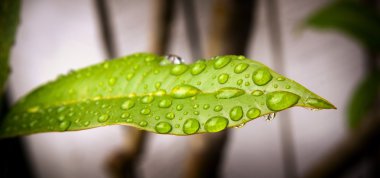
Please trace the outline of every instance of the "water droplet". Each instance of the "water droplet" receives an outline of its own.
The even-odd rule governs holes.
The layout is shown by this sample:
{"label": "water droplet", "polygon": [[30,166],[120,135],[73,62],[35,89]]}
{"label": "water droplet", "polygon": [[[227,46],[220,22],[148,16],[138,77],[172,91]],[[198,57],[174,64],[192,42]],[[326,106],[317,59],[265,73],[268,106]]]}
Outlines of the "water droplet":
{"label": "water droplet", "polygon": [[90,125],[90,121],[86,121],[82,124],[87,127],[88,126]]}
{"label": "water droplet", "polygon": [[130,115],[131,114],[126,112],[122,114],[121,117],[122,118],[124,119],[129,117]]}
{"label": "water droplet", "polygon": [[250,86],[250,82],[245,82],[245,86]]}
{"label": "water droplet", "polygon": [[227,65],[229,62],[230,64],[231,59],[228,57],[217,57],[219,58],[215,61],[214,66],[215,69],[220,69]]}
{"label": "water droplet", "polygon": [[285,85],[287,86],[284,88],[289,89],[292,87],[290,85]]}
{"label": "water droplet", "polygon": [[127,74],[127,78],[126,76],[127,80],[131,80],[133,78],[134,74],[135,73],[131,73]]}
{"label": "water droplet", "polygon": [[227,99],[237,97],[242,95],[246,92],[245,91],[237,88],[229,87],[225,87],[227,88],[222,88],[217,91],[215,97],[219,99]]}
{"label": "water droplet", "polygon": [[274,84],[273,86],[274,88],[278,88],[278,84]]}
{"label": "water droplet", "polygon": [[209,104],[205,104],[203,107],[203,109],[207,110],[208,108],[209,110],[210,106]]}
{"label": "water droplet", "polygon": [[231,119],[231,120],[235,121],[239,121],[243,116],[243,110],[241,106],[236,106],[232,108],[229,114],[229,115]]}
{"label": "water droplet", "polygon": [[113,77],[109,79],[108,83],[110,86],[114,86],[116,82],[116,79],[117,78]]}
{"label": "water droplet", "polygon": [[261,112],[259,109],[255,108],[251,108],[247,111],[246,116],[250,119],[254,119],[260,116]]}
{"label": "water droplet", "polygon": [[165,56],[165,58],[169,61],[171,62],[169,63],[176,64],[182,64],[184,62],[182,58],[176,55],[170,54],[168,55]]}
{"label": "water droplet", "polygon": [[226,83],[228,80],[229,79],[229,75],[225,73],[220,75],[219,74],[218,81],[221,85],[222,84]]}
{"label": "water droplet", "polygon": [[172,127],[169,123],[165,122],[160,122],[156,124],[155,129],[158,133],[163,134],[169,133],[172,129]]}
{"label": "water droplet", "polygon": [[109,119],[109,115],[105,114],[103,114],[98,118],[98,122],[102,123],[107,121]]}
{"label": "water droplet", "polygon": [[71,121],[64,121],[60,123],[59,126],[60,131],[64,131],[68,130],[71,124]]}
{"label": "water droplet", "polygon": [[160,116],[155,116],[155,120],[159,120],[160,118]]}
{"label": "water droplet", "polygon": [[180,104],[176,106],[176,110],[178,111],[181,111],[182,110],[184,106],[181,104]]}
{"label": "water droplet", "polygon": [[183,131],[184,133],[189,135],[192,134],[196,133],[199,130],[200,126],[199,121],[195,119],[191,118],[186,120],[183,126]]}
{"label": "water droplet", "polygon": [[188,69],[187,65],[181,64],[177,65],[176,65],[171,69],[170,73],[173,75],[177,75],[176,76],[183,74]]}
{"label": "water droplet", "polygon": [[276,116],[276,113],[271,113],[267,115],[266,120],[269,121],[273,120]]}
{"label": "water droplet", "polygon": [[224,117],[220,116],[216,116],[207,120],[205,124],[205,130],[209,132],[218,132],[223,130],[227,127],[228,123],[228,119]]}
{"label": "water droplet", "polygon": [[206,67],[206,63],[205,65],[204,62],[199,62],[195,64],[191,69],[191,74],[193,75],[197,75],[204,71]]}
{"label": "water droplet", "polygon": [[284,91],[275,91],[277,92],[272,92],[268,94],[267,95],[266,103],[268,108],[272,110],[273,111],[280,111],[288,108],[296,104],[300,98],[300,96],[296,95],[296,94]]}
{"label": "water droplet", "polygon": [[199,106],[199,104],[194,104],[193,107],[193,109],[197,109]]}
{"label": "water droplet", "polygon": [[147,115],[152,111],[148,108],[145,108],[143,109],[139,112],[143,115]]}
{"label": "water droplet", "polygon": [[214,111],[217,112],[221,111],[223,108],[223,106],[222,105],[218,105],[214,107]]}
{"label": "water droplet", "polygon": [[243,81],[244,80],[240,79],[237,81],[237,85],[241,86],[243,82]]}
{"label": "water droplet", "polygon": [[286,79],[283,77],[277,77],[277,81],[284,81]]}
{"label": "water droplet", "polygon": [[144,127],[146,127],[148,123],[145,121],[141,121],[140,123],[139,121],[139,126]]}
{"label": "water droplet", "polygon": [[156,59],[152,56],[147,56],[145,59],[146,62],[149,62],[154,60]]}
{"label": "water droplet", "polygon": [[267,84],[270,80],[271,82],[272,76],[268,69],[265,68],[261,68],[257,70],[253,73],[252,78],[253,81],[256,85],[261,86]]}
{"label": "water droplet", "polygon": [[255,90],[250,93],[254,96],[260,96],[264,94],[264,92],[260,90]]}
{"label": "water droplet", "polygon": [[200,114],[199,111],[194,111],[193,114],[195,115],[199,115]]}
{"label": "water droplet", "polygon": [[170,112],[166,114],[166,118],[171,120],[175,118],[175,114],[172,112]]}
{"label": "water droplet", "polygon": [[161,82],[157,82],[156,84],[155,82],[155,88],[158,89],[161,87]]}
{"label": "water droplet", "polygon": [[172,101],[167,99],[164,99],[159,102],[159,107],[163,108],[167,108],[171,106],[172,105]]}
{"label": "water droplet", "polygon": [[155,96],[164,96],[166,93],[166,91],[162,89],[159,90],[155,92],[154,93]]}
{"label": "water droplet", "polygon": [[177,86],[172,89],[171,94],[172,97],[182,99],[182,98],[186,98],[194,96],[200,93],[201,91],[197,88],[190,85],[179,85],[181,86]]}
{"label": "water droplet", "polygon": [[126,101],[122,103],[121,108],[121,109],[125,110],[133,108],[135,106],[135,102],[132,100],[126,100]]}
{"label": "water droplet", "polygon": [[149,103],[153,102],[154,98],[153,96],[149,95],[145,96],[141,99],[141,102],[145,104],[149,104]]}
{"label": "water droplet", "polygon": [[38,112],[40,108],[37,106],[35,106],[30,108],[29,107],[28,112],[33,113],[34,113]]}
{"label": "water droplet", "polygon": [[239,63],[241,64],[236,65],[234,69],[234,72],[237,74],[244,72],[248,67],[248,64],[244,63]]}
{"label": "water droplet", "polygon": [[250,76],[250,74],[245,74],[244,76],[245,78],[249,78]]}
{"label": "water droplet", "polygon": [[201,85],[201,81],[199,81],[195,83],[198,85]]}
{"label": "water droplet", "polygon": [[129,118],[125,121],[128,123],[132,123],[133,121],[133,119],[131,118]]}
{"label": "water droplet", "polygon": [[238,125],[234,128],[242,128],[245,124],[246,123],[242,123]]}
{"label": "water droplet", "polygon": [[336,107],[328,102],[321,99],[313,98],[309,98],[306,100],[306,104],[308,104],[312,106],[317,108],[318,109],[336,109]]}

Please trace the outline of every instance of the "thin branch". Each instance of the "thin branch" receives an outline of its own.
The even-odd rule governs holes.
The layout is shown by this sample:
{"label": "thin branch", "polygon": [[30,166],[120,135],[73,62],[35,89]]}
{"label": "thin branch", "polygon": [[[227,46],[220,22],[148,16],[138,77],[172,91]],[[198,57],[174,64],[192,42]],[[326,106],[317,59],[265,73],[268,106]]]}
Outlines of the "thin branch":
{"label": "thin branch", "polygon": [[181,4],[184,12],[186,30],[189,43],[190,43],[191,54],[193,59],[198,59],[202,57],[203,55],[200,39],[200,35],[199,33],[197,19],[195,10],[194,5],[194,1],[190,0],[181,0]]}
{"label": "thin branch", "polygon": [[116,50],[114,42],[113,33],[113,29],[111,23],[109,9],[106,0],[96,0],[96,6],[99,22],[101,34],[101,36],[104,46],[106,53],[107,58],[112,58],[116,57]]}

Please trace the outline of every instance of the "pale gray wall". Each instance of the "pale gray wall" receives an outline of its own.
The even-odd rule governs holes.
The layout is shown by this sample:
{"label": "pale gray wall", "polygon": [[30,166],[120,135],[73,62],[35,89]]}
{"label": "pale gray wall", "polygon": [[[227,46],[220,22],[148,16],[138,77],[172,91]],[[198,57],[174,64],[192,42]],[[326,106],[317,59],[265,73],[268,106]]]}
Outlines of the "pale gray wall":
{"label": "pale gray wall", "polygon": [[[296,33],[295,26],[310,12],[328,2],[327,0],[280,0],[281,25],[284,44],[285,75],[299,82],[329,100],[337,106],[339,110],[332,110],[313,112],[300,108],[291,109],[289,113],[293,129],[297,164],[299,168],[298,174],[302,174],[342,139],[346,135],[345,108],[350,92],[363,74],[363,53],[356,44],[336,33],[323,33],[307,30],[302,34]],[[49,80],[55,79],[57,75],[98,62],[106,57],[101,43],[94,1],[89,0],[75,1],[55,0],[30,0],[24,2],[22,9],[22,22],[18,32],[17,41],[12,53],[12,62],[13,72],[9,83],[14,101],[32,89]],[[37,134],[25,137],[32,162],[38,176],[42,178],[63,178],[84,177],[99,178],[106,177],[103,162],[111,152],[123,144],[123,129],[119,126],[112,126],[77,132]],[[245,177],[284,177],[282,160],[279,119],[281,119],[281,112],[276,119],[270,122],[260,119],[254,121],[239,129],[233,129],[223,169],[224,178]],[[109,1],[113,17],[112,22],[115,32],[118,56],[149,50],[149,40],[151,36],[153,15],[153,0],[111,0]],[[142,163],[142,174],[147,178],[154,178],[180,177],[188,142],[191,137],[166,136],[150,134],[148,148]],[[263,0],[260,1],[255,37],[252,36],[248,56],[273,67],[273,63],[268,36],[268,27]],[[186,59],[190,58],[189,46],[185,36],[183,14],[177,13],[170,52],[182,56]],[[196,0],[203,44],[207,38],[208,17],[210,2],[202,0]]]}

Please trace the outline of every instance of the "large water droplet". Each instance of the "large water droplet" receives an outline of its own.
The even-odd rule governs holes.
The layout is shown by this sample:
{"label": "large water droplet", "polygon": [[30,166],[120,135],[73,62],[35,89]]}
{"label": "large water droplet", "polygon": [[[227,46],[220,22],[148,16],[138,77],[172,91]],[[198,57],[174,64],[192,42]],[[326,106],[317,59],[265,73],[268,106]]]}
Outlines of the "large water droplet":
{"label": "large water droplet", "polygon": [[126,110],[134,107],[135,106],[135,102],[132,100],[126,100],[126,101],[122,103],[121,108],[122,109]]}
{"label": "large water droplet", "polygon": [[318,109],[336,109],[336,107],[330,103],[326,101],[320,99],[314,98],[309,98],[306,100],[306,104],[308,104],[312,106],[317,108]]}
{"label": "large water droplet", "polygon": [[149,95],[145,96],[141,99],[141,102],[145,104],[149,104],[149,103],[153,102],[154,98],[153,96]]}
{"label": "large water droplet", "polygon": [[206,64],[203,63],[205,62],[199,62],[197,63],[192,67],[191,72],[192,75],[197,75],[204,71],[205,67],[206,69]]}
{"label": "large water droplet", "polygon": [[220,75],[219,74],[218,81],[221,85],[222,84],[226,83],[228,80],[229,79],[229,75],[225,73]]}
{"label": "large water droplet", "polygon": [[109,119],[109,115],[107,114],[102,114],[100,117],[99,115],[98,122],[102,123],[107,121]]}
{"label": "large water droplet", "polygon": [[187,119],[184,124],[183,127],[183,131],[184,133],[189,135],[192,134],[196,133],[199,130],[200,126],[199,121],[195,119],[191,118],[192,119]]}
{"label": "large water droplet", "polygon": [[246,92],[245,91],[237,88],[229,87],[225,87],[227,88],[222,88],[217,91],[215,97],[219,99],[227,99],[237,97],[242,95]]}
{"label": "large water droplet", "polygon": [[296,104],[300,98],[300,96],[296,95],[296,94],[284,91],[275,91],[277,92],[272,92],[268,94],[267,95],[266,103],[268,108],[272,110],[273,111],[280,111],[288,108]]}
{"label": "large water droplet", "polygon": [[172,101],[167,99],[164,99],[159,102],[159,107],[163,108],[167,108],[171,106],[172,105]]}
{"label": "large water droplet", "polygon": [[249,119],[253,119],[259,117],[261,113],[261,111],[259,109],[255,108],[251,108],[247,111],[246,115]]}
{"label": "large water droplet", "polygon": [[179,85],[181,86],[177,86],[172,89],[171,94],[172,97],[182,99],[182,98],[186,98],[194,96],[200,93],[201,91],[197,88],[190,85]]}
{"label": "large water droplet", "polygon": [[227,65],[231,60],[229,57],[217,57],[219,58],[215,61],[214,66],[215,69],[220,69]]}
{"label": "large water droplet", "polygon": [[186,73],[187,67],[188,69],[187,65],[181,64],[177,65],[176,65],[171,69],[170,73],[173,75],[177,75],[176,76],[183,74],[185,71]]}
{"label": "large water droplet", "polygon": [[59,130],[62,131],[67,131],[69,128],[71,124],[71,121],[66,121],[68,120],[61,122],[59,125]]}
{"label": "large water droplet", "polygon": [[172,127],[169,123],[165,122],[160,122],[156,124],[155,129],[158,133],[163,134],[169,133],[172,129]]}
{"label": "large water droplet", "polygon": [[229,115],[231,119],[231,120],[235,121],[239,121],[243,116],[243,110],[241,106],[236,106],[232,108],[229,114]]}
{"label": "large water droplet", "polygon": [[248,67],[248,64],[244,63],[239,63],[241,64],[236,65],[234,69],[234,72],[237,74],[244,72]]}
{"label": "large water droplet", "polygon": [[256,85],[261,86],[266,84],[270,81],[272,80],[272,76],[268,69],[264,68],[261,68],[257,70],[253,73],[252,78],[253,81]]}
{"label": "large water droplet", "polygon": [[227,127],[228,123],[228,119],[224,117],[220,116],[216,116],[207,120],[205,124],[205,130],[209,132],[218,132],[223,130]]}

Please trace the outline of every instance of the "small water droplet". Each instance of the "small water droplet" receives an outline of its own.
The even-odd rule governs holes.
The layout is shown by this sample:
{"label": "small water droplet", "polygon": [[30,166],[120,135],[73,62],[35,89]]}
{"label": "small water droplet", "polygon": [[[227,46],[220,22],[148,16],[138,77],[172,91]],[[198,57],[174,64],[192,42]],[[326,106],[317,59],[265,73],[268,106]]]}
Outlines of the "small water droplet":
{"label": "small water droplet", "polygon": [[215,69],[220,69],[227,65],[229,62],[230,64],[231,59],[228,57],[217,57],[219,58],[215,61],[214,66]]}
{"label": "small water droplet", "polygon": [[139,121],[139,126],[144,127],[146,127],[148,123],[145,121],[141,121],[140,123]]}
{"label": "small water droplet", "polygon": [[86,127],[90,125],[90,121],[86,121],[82,124]]}
{"label": "small water droplet", "polygon": [[234,128],[241,128],[247,123],[242,123],[238,125]]}
{"label": "small water droplet", "polygon": [[183,74],[188,69],[187,65],[181,64],[177,64],[179,65],[175,65],[171,70],[170,73],[173,75],[177,76]]}
{"label": "small water droplet", "polygon": [[254,96],[260,96],[264,94],[264,92],[260,90],[255,90],[250,93]]}
{"label": "small water droplet", "polygon": [[286,85],[285,87],[286,89],[290,89],[292,87],[290,85]]}
{"label": "small water droplet", "polygon": [[254,119],[260,116],[261,112],[259,109],[255,108],[251,108],[247,111],[246,116],[250,119]]}
{"label": "small water droplet", "polygon": [[134,74],[135,73],[131,73],[127,74],[127,78],[126,76],[127,80],[131,80],[133,78]]}
{"label": "small water droplet", "polygon": [[223,106],[222,105],[218,105],[214,107],[214,111],[217,112],[221,111],[223,108]]}
{"label": "small water droplet", "polygon": [[225,73],[220,75],[219,74],[218,81],[220,84],[224,84],[228,81],[229,77],[229,75]]}
{"label": "small water droplet", "polygon": [[159,90],[155,92],[154,93],[155,96],[164,96],[166,93],[166,91],[162,89]]}
{"label": "small water droplet", "polygon": [[253,81],[256,85],[261,86],[266,84],[272,80],[272,76],[268,69],[264,68],[261,68],[257,70],[253,73],[252,78]]}
{"label": "small water droplet", "polygon": [[199,111],[194,111],[193,114],[195,115],[199,115],[200,114]]}
{"label": "small water droplet", "polygon": [[241,86],[243,82],[243,81],[244,80],[240,79],[237,81],[237,85]]}
{"label": "small water droplet", "polygon": [[183,126],[183,131],[184,133],[189,135],[192,134],[196,133],[199,130],[200,126],[199,121],[195,119],[191,118],[186,120]]}
{"label": "small water droplet", "polygon": [[105,114],[103,114],[98,118],[98,122],[102,123],[107,121],[109,119],[109,115]]}
{"label": "small water droplet", "polygon": [[199,106],[199,104],[194,104],[193,107],[193,109],[197,109]]}
{"label": "small water droplet", "polygon": [[172,127],[169,123],[165,122],[160,122],[156,124],[155,129],[158,133],[163,134],[169,133],[172,129]]}
{"label": "small water droplet", "polygon": [[232,108],[229,114],[229,115],[231,119],[231,120],[235,121],[239,121],[243,116],[243,110],[241,106],[236,106]]}
{"label": "small water droplet", "polygon": [[244,72],[248,67],[249,65],[245,63],[241,63],[237,65],[236,65],[234,69],[234,72],[237,74]]}
{"label": "small water droplet", "polygon": [[170,54],[168,55],[165,56],[165,57],[170,63],[175,64],[180,64],[184,63],[183,59],[180,57],[176,55]]}
{"label": "small water droplet", "polygon": [[143,108],[140,112],[140,114],[145,115],[147,115],[152,111],[148,108]]}
{"label": "small water droplet", "polygon": [[274,84],[273,86],[274,88],[278,88],[278,84]]}
{"label": "small water droplet", "polygon": [[208,108],[209,110],[210,106],[209,104],[205,104],[204,106],[203,104],[203,109],[207,110]]}
{"label": "small water droplet", "polygon": [[197,75],[204,71],[206,67],[206,63],[205,65],[203,61],[201,62],[197,62],[191,69],[191,74],[193,75]]}
{"label": "small water droplet", "polygon": [[166,118],[171,120],[175,118],[175,114],[172,112],[170,112],[166,114]]}
{"label": "small water droplet", "polygon": [[159,107],[163,108],[167,108],[171,106],[172,105],[172,101],[168,99],[164,99],[159,102]]}
{"label": "small water droplet", "polygon": [[125,110],[133,108],[135,106],[135,102],[132,100],[126,100],[126,101],[122,103],[121,108],[121,109]]}
{"label": "small water droplet", "polygon": [[141,99],[141,102],[145,104],[149,104],[149,103],[153,102],[154,98],[153,96],[149,95],[145,96]]}
{"label": "small water droplet", "polygon": [[122,118],[124,119],[129,117],[130,115],[131,114],[126,112],[122,114],[121,117]]}
{"label": "small water droplet", "polygon": [[113,77],[109,79],[108,83],[110,86],[114,86],[116,83],[116,79],[117,78]]}
{"label": "small water droplet", "polygon": [[275,91],[277,92],[272,92],[268,94],[267,95],[266,103],[268,108],[273,111],[280,111],[288,108],[296,104],[300,98],[300,96],[296,95],[296,94],[284,91]]}
{"label": "small water droplet", "polygon": [[180,104],[176,106],[176,110],[178,111],[181,111],[182,110],[184,106],[181,104]]}
{"label": "small water droplet", "polygon": [[68,120],[61,122],[59,125],[59,127],[60,131],[64,131],[68,130],[71,124],[71,121],[66,121]]}
{"label": "small water droplet", "polygon": [[227,88],[222,88],[217,91],[215,97],[219,99],[228,99],[240,96],[244,94],[245,92],[246,91],[237,88],[229,87],[225,87]]}
{"label": "small water droplet", "polygon": [[155,88],[158,89],[161,87],[161,82],[156,82],[155,84]]}
{"label": "small water droplet", "polygon": [[205,124],[205,130],[209,132],[218,132],[223,130],[227,127],[228,123],[228,119],[224,117],[220,116],[216,116],[207,120]]}
{"label": "small water droplet", "polygon": [[133,119],[131,118],[129,118],[125,121],[128,123],[132,123],[133,121]]}
{"label": "small water droplet", "polygon": [[277,81],[284,81],[286,79],[283,77],[277,77]]}
{"label": "small water droplet", "polygon": [[191,97],[196,95],[200,93],[201,91],[197,88],[193,86],[189,85],[179,85],[181,86],[177,86],[172,89],[171,94],[172,97],[180,99],[185,98]]}
{"label": "small water droplet", "polygon": [[155,120],[159,120],[160,118],[160,116],[155,116]]}

